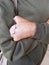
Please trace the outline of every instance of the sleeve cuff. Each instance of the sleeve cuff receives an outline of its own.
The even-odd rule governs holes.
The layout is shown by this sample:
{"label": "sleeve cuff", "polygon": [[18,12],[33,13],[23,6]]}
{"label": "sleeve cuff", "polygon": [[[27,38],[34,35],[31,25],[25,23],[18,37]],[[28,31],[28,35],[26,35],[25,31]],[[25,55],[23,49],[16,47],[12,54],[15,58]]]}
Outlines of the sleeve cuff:
{"label": "sleeve cuff", "polygon": [[47,31],[46,27],[47,28],[45,23],[37,23],[36,26],[36,32],[34,38],[39,40],[43,40],[45,37],[47,33],[46,29]]}

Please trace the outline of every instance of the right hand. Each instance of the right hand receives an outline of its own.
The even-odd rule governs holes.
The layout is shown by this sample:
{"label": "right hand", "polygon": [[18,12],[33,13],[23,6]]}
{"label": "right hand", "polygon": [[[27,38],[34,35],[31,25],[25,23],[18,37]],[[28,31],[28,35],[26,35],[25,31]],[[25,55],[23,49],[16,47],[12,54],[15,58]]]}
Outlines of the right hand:
{"label": "right hand", "polygon": [[49,18],[47,22],[49,25]]}

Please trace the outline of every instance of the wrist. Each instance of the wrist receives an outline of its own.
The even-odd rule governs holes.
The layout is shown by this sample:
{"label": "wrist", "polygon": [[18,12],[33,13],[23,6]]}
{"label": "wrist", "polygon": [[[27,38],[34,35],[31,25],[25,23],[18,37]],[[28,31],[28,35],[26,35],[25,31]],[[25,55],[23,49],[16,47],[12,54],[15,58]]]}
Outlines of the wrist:
{"label": "wrist", "polygon": [[34,36],[36,32],[36,23],[34,21],[31,26],[31,37],[35,37]]}

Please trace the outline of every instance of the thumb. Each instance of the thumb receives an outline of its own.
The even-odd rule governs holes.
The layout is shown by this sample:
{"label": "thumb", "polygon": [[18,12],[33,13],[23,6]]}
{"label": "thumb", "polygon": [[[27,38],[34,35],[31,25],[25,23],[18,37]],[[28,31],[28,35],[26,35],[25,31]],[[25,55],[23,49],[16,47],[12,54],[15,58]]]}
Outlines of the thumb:
{"label": "thumb", "polygon": [[12,19],[14,19],[15,23],[19,24],[21,21],[19,16],[16,16]]}

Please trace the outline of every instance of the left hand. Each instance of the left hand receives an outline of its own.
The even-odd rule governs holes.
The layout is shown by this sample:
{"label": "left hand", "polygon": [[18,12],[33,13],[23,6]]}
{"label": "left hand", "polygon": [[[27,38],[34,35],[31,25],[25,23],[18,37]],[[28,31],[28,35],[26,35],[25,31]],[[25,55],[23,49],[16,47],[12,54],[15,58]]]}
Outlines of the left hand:
{"label": "left hand", "polygon": [[25,38],[33,36],[32,37],[34,36],[36,31],[36,27],[35,23],[29,21],[19,16],[15,16],[14,19],[14,21],[17,23],[11,27],[10,30],[11,37],[13,37],[14,41],[18,41]]}

